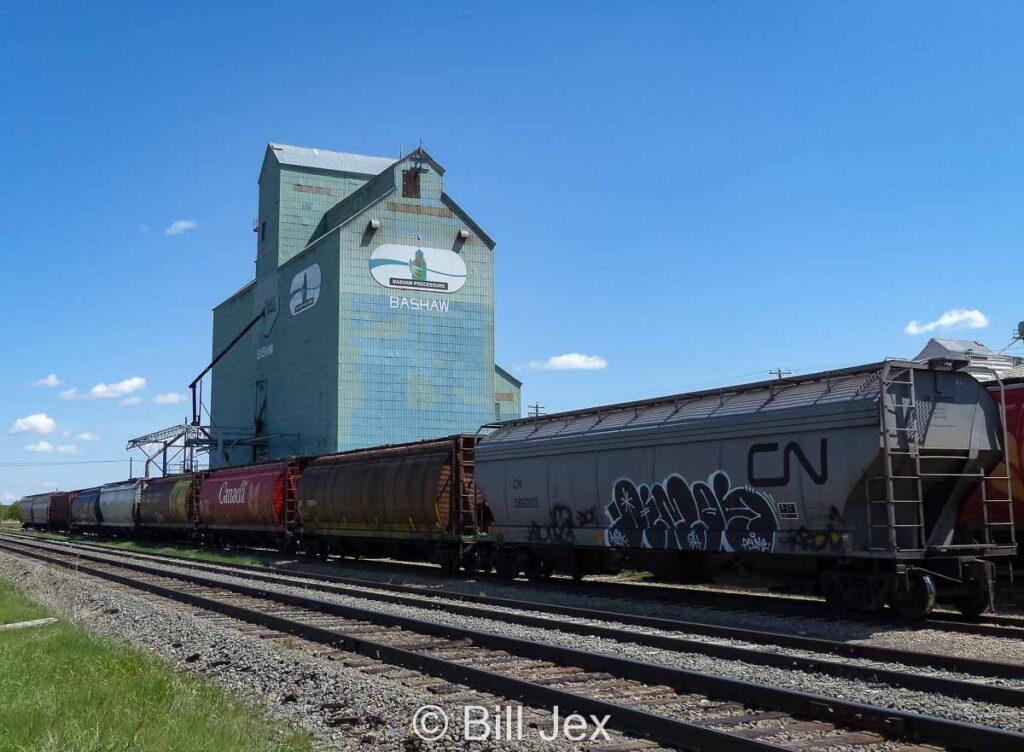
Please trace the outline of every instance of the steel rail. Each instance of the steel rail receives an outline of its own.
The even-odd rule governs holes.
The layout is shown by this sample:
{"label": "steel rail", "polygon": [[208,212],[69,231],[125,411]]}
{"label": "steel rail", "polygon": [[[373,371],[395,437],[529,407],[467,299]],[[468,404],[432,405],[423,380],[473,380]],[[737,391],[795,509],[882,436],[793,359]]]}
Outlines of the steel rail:
{"label": "steel rail", "polygon": [[[543,643],[340,604],[316,598],[274,592],[235,583],[226,583],[196,574],[170,572],[131,562],[104,562],[111,566],[142,574],[194,584],[308,610],[449,639],[469,639],[474,645],[504,651],[519,656],[606,673],[647,684],[670,686],[678,692],[696,693],[920,742],[934,743],[959,749],[976,749],[988,752],[1019,752],[1024,746],[1022,733],[768,686],[742,680],[706,675],[693,671]],[[463,672],[465,684],[512,697],[540,698],[540,694],[531,694],[535,685],[467,667],[448,668],[446,662],[400,649],[250,611],[249,619],[278,620],[274,629],[299,634],[296,630],[316,630],[330,644],[352,645],[354,651],[374,658],[385,654],[409,668],[431,673],[435,670]],[[713,732],[714,749],[780,749],[775,744],[767,747],[738,746],[731,746],[738,738],[715,730],[584,697],[562,690],[554,690],[563,702],[573,702],[577,712],[590,712],[591,702],[628,710],[612,726],[628,733],[693,748],[695,741],[679,735],[682,728],[686,733]],[[0,548],[133,587],[181,600],[181,595],[201,600],[223,614],[237,607],[92,567],[82,567],[75,559],[80,555],[68,552],[69,561],[38,552],[39,546],[0,542]],[[516,682],[516,694],[508,694],[508,681]]]}
{"label": "steel rail", "polygon": [[[108,552],[112,555],[151,561],[176,561],[199,571],[230,573],[234,576],[381,601],[389,601],[417,607],[442,609],[473,616],[480,615],[493,617],[493,613],[455,610],[450,603],[436,603],[439,599],[601,621],[615,622],[665,631],[736,640],[839,656],[894,663],[1011,680],[1024,680],[1024,666],[1000,662],[867,645],[775,632],[603,610],[456,592],[309,572],[293,573],[285,570],[232,563],[206,562],[171,555],[126,551],[109,546],[54,540],[52,545]],[[399,599],[349,588],[369,588],[434,600]],[[1011,689],[1003,701],[981,696],[986,701],[1016,703],[1019,690]],[[629,637],[595,633],[595,635],[638,642],[639,633],[631,633]],[[692,650],[699,652],[713,649],[701,641]],[[583,625],[563,624],[562,629]],[[722,653],[716,657],[730,658]]]}
{"label": "steel rail", "polygon": [[[1024,617],[990,614],[978,618],[985,621],[974,621],[945,612],[934,612],[925,619],[909,621],[853,611],[838,616],[821,598],[793,598],[779,595],[718,591],[690,588],[684,585],[660,587],[647,585],[590,581],[567,583],[546,580],[543,586],[546,590],[566,592],[576,596],[592,594],[607,597],[621,597],[639,601],[653,601],[678,606],[694,606],[745,611],[756,610],[775,615],[808,617],[831,621],[844,620],[883,626],[906,626],[982,636],[1016,639],[1024,639]],[[380,569],[405,570],[421,575],[440,575],[436,567],[403,562],[360,560],[357,565]],[[324,576],[311,570],[290,570],[294,573],[312,577]],[[499,580],[497,573],[476,573],[482,579]],[[270,553],[267,549],[244,548],[262,556]],[[280,569],[276,565],[252,569]],[[9,533],[16,536],[31,537],[20,533]],[[98,540],[94,545],[103,546]]]}
{"label": "steel rail", "polygon": [[[339,585],[294,578],[272,573],[237,570],[233,566],[190,562],[178,558],[133,553],[113,553],[109,556],[179,564],[192,570],[348,596],[367,600],[454,613],[475,618],[501,618],[504,622],[626,642],[672,651],[695,653],[717,658],[783,669],[820,673],[863,682],[882,683],[901,688],[1018,707],[1024,706],[1024,689],[868,666],[768,652],[757,649],[642,632],[629,632],[621,628],[559,621],[549,618],[488,610],[494,607],[541,611],[557,616],[569,616],[605,621],[624,621],[631,615],[477,596],[454,597],[450,600],[467,600],[487,606],[462,606],[437,600],[449,598],[449,594],[420,590],[415,598],[398,594],[374,593]],[[704,625],[695,625],[706,636],[742,639],[763,644],[791,643],[787,647],[875,660],[932,667],[1003,678],[1024,680],[1024,666],[856,645],[827,640],[731,628],[711,629]],[[648,617],[628,618],[631,624],[671,631],[684,631],[686,623]],[[102,554],[83,554],[83,558],[104,562],[111,561]],[[76,546],[56,544],[52,550],[76,550]],[[97,550],[86,545],[77,549]]]}

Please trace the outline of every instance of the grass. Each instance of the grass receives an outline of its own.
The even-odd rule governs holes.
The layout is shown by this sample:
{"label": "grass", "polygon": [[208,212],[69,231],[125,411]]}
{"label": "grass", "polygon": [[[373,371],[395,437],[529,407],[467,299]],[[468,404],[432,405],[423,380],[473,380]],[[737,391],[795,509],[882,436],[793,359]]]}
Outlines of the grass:
{"label": "grass", "polygon": [[[91,634],[65,621],[48,626],[0,633],[0,696],[4,705],[0,720],[0,749],[22,752],[121,752],[312,752],[311,739],[267,719],[258,707],[236,701],[216,687],[176,673],[164,663],[141,652]],[[23,597],[11,584],[0,580],[0,615],[15,609],[22,613],[43,614],[43,610]]]}
{"label": "grass", "polygon": [[43,618],[47,615],[45,610],[37,604],[25,598],[23,594],[8,581],[0,579],[0,624],[6,624]]}

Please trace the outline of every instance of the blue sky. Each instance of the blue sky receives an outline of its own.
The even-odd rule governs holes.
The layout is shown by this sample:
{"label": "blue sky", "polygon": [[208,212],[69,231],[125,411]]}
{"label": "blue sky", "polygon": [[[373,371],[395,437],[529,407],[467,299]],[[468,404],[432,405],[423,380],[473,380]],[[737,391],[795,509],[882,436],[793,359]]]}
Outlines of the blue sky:
{"label": "blue sky", "polygon": [[[252,277],[257,172],[267,140],[393,157],[419,141],[447,168],[446,188],[496,240],[498,361],[525,380],[524,400],[560,409],[762,378],[775,366],[804,371],[917,353],[929,334],[906,334],[908,321],[931,322],[950,310],[978,311],[940,333],[979,338],[1001,349],[1024,312],[1022,90],[1024,6],[1017,3],[565,3],[442,3],[182,4],[37,4],[7,14],[0,40],[4,231],[0,236],[3,364],[0,370],[0,495],[18,495],[52,485],[81,486],[126,476],[126,464],[12,465],[125,459],[125,439],[184,419],[188,405],[170,403],[210,357],[210,307]],[[606,367],[562,370],[530,367],[571,352],[602,359]],[[29,386],[52,373],[59,386]],[[179,219],[196,226],[167,234]]]}

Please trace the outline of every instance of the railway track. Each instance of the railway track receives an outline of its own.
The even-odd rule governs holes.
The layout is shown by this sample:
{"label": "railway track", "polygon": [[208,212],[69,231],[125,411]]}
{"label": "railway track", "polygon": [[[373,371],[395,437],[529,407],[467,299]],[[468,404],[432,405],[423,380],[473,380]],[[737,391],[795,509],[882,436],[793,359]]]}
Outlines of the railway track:
{"label": "railway track", "polygon": [[[677,605],[681,604],[730,610],[761,611],[782,615],[863,622],[868,624],[891,625],[898,620],[892,613],[883,615],[855,612],[835,614],[821,597],[797,597],[767,593],[755,593],[708,589],[680,584],[656,584],[609,582],[597,578],[579,582],[569,582],[568,578],[559,577],[546,580],[543,587],[575,594],[622,598],[642,602],[654,602]],[[984,636],[1024,638],[1024,617],[994,614],[986,614],[973,619],[961,616],[951,611],[933,611],[926,619],[909,622],[951,632]],[[411,563],[376,560],[359,560],[358,565],[372,568],[405,571],[422,575],[435,571],[433,567]],[[481,573],[474,576],[495,580],[501,579],[496,573]]]}
{"label": "railway track", "polygon": [[[797,598],[779,595],[712,590],[681,585],[658,585],[611,583],[602,581],[562,582],[558,578],[543,582],[542,587],[546,590],[585,596],[609,597],[637,603],[696,606],[732,611],[759,611],[772,614],[833,621],[842,620],[890,627],[896,621],[893,617],[860,613],[834,614],[821,598]],[[1024,617],[990,614],[971,620],[946,611],[932,613],[927,619],[909,623],[952,633],[1015,639],[1024,639]],[[409,563],[360,559],[357,566],[390,571],[406,571],[420,575],[439,575],[434,567]],[[335,582],[381,587],[376,581],[330,575],[311,570],[289,569],[289,574],[329,580]],[[237,568],[263,572],[277,568],[232,564]],[[474,576],[492,580],[498,579],[495,573],[483,573]],[[103,547],[102,542],[76,543]],[[261,549],[246,549],[258,554],[268,553]],[[122,551],[108,546],[108,550]],[[24,532],[12,534],[25,536]]]}
{"label": "railway track", "polygon": [[[1024,705],[1024,688],[985,682],[993,678],[1024,682],[1024,666],[954,656],[902,650],[760,630],[727,627],[703,623],[642,616],[632,614],[494,597],[443,592],[415,586],[388,584],[348,578],[274,573],[264,568],[188,561],[166,556],[106,549],[111,556],[242,578],[253,581],[305,589],[480,618],[494,618],[497,608],[506,622],[611,639],[662,649],[689,652],[729,660],[740,660],[750,664],[807,671],[861,681],[886,683],[892,686],[1020,707]],[[818,657],[804,657],[692,638],[707,637],[816,653]],[[891,664],[968,674],[983,681],[950,679],[928,674],[894,670],[878,664]],[[54,550],[68,549],[99,562],[107,559],[95,555],[96,547],[85,544],[54,543]],[[827,656],[861,659],[872,662],[869,666],[829,660]],[[555,617],[568,617],[588,623],[558,621]],[[638,631],[627,628],[635,626],[654,631]]]}
{"label": "railway track", "polygon": [[[920,742],[955,749],[1018,750],[1024,747],[1024,734],[863,704],[538,642],[360,607],[209,577],[215,566],[176,562],[190,571],[168,571],[166,562],[150,561],[53,544],[4,536],[0,548],[239,620],[345,650],[476,690],[518,699],[528,705],[609,717],[609,727],[671,746],[723,750],[772,749],[814,749],[832,746],[858,748],[892,740],[885,748],[911,752]],[[1005,698],[1020,707],[1019,690],[1000,686],[1017,694]],[[676,651],[692,648],[674,643]]]}

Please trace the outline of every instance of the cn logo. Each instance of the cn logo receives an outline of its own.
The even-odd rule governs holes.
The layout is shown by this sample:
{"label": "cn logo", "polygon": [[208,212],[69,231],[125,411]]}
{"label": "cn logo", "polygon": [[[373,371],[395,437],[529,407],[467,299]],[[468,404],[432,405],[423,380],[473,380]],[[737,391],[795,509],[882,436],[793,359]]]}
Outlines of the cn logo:
{"label": "cn logo", "polygon": [[828,479],[828,440],[824,437],[820,441],[820,453],[817,470],[797,442],[791,440],[781,451],[781,475],[759,475],[755,468],[755,457],[765,454],[776,455],[780,452],[779,443],[773,442],[752,445],[748,451],[747,464],[747,473],[750,485],[754,487],[772,487],[789,485],[791,477],[791,459],[794,457],[815,485],[824,485]]}

